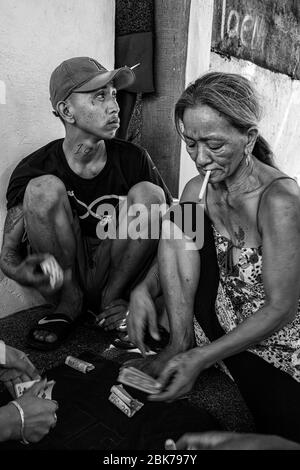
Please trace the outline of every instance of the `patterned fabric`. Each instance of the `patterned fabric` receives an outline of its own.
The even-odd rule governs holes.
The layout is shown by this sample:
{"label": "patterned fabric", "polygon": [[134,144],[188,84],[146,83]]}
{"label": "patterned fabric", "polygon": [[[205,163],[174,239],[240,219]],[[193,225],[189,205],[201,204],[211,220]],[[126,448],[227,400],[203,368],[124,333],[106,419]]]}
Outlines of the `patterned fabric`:
{"label": "patterned fabric", "polygon": [[[235,265],[232,261],[232,242],[214,229],[214,235],[220,272],[220,280],[216,304],[216,311],[220,324],[226,333],[232,330],[247,318],[254,314],[257,310],[263,306],[265,299],[264,289],[262,281],[262,247],[252,248],[240,248],[239,260]],[[294,320],[279,331],[274,334],[254,347],[249,348],[249,351],[259,356],[276,367],[289,374],[300,383],[300,303],[297,314]]]}

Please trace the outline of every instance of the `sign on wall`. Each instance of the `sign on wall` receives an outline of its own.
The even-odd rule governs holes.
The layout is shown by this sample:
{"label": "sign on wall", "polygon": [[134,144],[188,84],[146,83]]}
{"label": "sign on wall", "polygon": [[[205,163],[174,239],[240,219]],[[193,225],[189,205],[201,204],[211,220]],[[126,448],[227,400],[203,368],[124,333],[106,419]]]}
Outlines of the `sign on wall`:
{"label": "sign on wall", "polygon": [[293,78],[300,79],[300,0],[215,0],[212,39],[212,51],[250,61],[262,67],[289,75]]}

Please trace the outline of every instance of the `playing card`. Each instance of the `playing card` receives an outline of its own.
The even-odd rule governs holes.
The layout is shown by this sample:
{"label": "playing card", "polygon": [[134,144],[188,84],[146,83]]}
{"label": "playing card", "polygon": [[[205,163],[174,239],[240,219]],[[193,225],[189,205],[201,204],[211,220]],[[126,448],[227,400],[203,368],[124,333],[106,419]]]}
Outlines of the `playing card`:
{"label": "playing card", "polygon": [[130,367],[125,367],[124,369],[132,374],[156,384],[159,384],[153,377],[141,371],[141,370],[134,367],[128,366]]}
{"label": "playing card", "polygon": [[142,391],[149,394],[155,394],[160,392],[161,388],[161,384],[151,377],[143,373],[139,374],[134,371],[130,370],[127,368],[123,368],[120,372],[118,377],[118,381],[124,384]]}
{"label": "playing card", "polygon": [[34,380],[32,381],[27,381],[22,383],[18,383],[14,385],[15,391],[17,398],[18,398],[24,394],[26,390],[27,390],[32,387],[35,383],[39,382],[39,380]]}
{"label": "playing card", "polygon": [[110,391],[116,395],[125,403],[129,406],[133,405],[132,404],[132,401],[133,399],[130,394],[126,392],[122,385],[115,385],[111,387]]}
{"label": "playing card", "polygon": [[109,397],[109,401],[119,408],[119,409],[129,417],[131,417],[131,410],[129,406],[119,398],[116,394],[112,393],[111,393]]}
{"label": "playing card", "polygon": [[119,409],[129,417],[131,417],[145,405],[145,404],[134,398],[120,385],[115,385],[111,387],[111,393],[109,397],[109,401],[119,408]]}
{"label": "playing card", "polygon": [[49,275],[49,279],[50,285],[53,289],[57,287],[59,287],[63,284],[64,274],[62,269],[56,260],[53,256],[49,256],[48,258],[43,261],[40,265],[42,270],[44,273]]}
{"label": "playing card", "polygon": [[119,377],[118,380],[119,382],[123,383],[123,384],[139,390],[148,394],[156,394],[160,392],[160,390],[156,388],[146,385],[142,384],[135,380],[127,379],[123,377]]}
{"label": "playing card", "polygon": [[[32,380],[34,381],[29,381],[21,383],[18,383],[14,385],[17,398],[18,398],[24,394],[26,390],[27,390],[32,387],[35,383],[39,382],[41,380]],[[52,394],[52,390],[55,383],[53,380],[52,381],[48,381],[45,387],[37,396],[40,398],[49,399],[51,400]]]}
{"label": "playing card", "polygon": [[129,377],[135,377],[139,379],[140,383],[146,383],[150,385],[155,387],[159,387],[160,385],[158,381],[157,381],[151,376],[134,367],[125,367],[120,370],[120,372],[128,378]]}
{"label": "playing card", "polygon": [[44,389],[38,395],[39,398],[47,399],[51,400],[52,398],[52,390],[55,383],[55,381],[53,380],[49,381],[48,381]]}

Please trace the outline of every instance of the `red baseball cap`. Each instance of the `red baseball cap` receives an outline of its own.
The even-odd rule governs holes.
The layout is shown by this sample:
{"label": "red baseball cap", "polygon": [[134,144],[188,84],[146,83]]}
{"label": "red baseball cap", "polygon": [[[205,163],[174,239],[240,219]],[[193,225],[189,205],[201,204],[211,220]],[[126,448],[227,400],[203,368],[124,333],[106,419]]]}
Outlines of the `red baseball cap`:
{"label": "red baseball cap", "polygon": [[126,66],[115,70],[109,71],[94,59],[87,57],[76,57],[64,61],[55,69],[51,75],[49,88],[50,92],[50,98],[52,105],[55,110],[58,103],[64,100],[74,92],[88,92],[96,90],[104,86],[111,81],[114,81],[114,85],[116,89],[123,89],[131,85],[135,79],[135,74],[130,68]]}

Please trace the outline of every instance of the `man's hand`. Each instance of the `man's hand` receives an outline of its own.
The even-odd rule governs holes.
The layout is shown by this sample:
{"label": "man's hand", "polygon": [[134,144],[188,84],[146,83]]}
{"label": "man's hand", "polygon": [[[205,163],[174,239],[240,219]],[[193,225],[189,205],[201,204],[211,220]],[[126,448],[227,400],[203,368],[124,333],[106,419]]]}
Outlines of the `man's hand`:
{"label": "man's hand", "polygon": [[40,268],[40,263],[46,259],[50,255],[46,254],[33,254],[28,256],[18,265],[17,270],[18,282],[23,285],[37,288],[44,287],[49,284],[49,276],[43,273]]}
{"label": "man's hand", "polygon": [[139,348],[144,357],[149,350],[149,349],[145,343],[144,338],[147,327],[153,339],[159,341],[160,339],[157,322],[157,314],[154,302],[148,290],[142,286],[138,286],[131,292],[129,307],[129,313],[127,316],[127,328],[129,340]]}
{"label": "man's hand", "polygon": [[104,309],[97,317],[95,321],[96,324],[106,330],[118,329],[122,321],[126,319],[126,314],[128,310],[128,302],[122,299],[117,299],[108,304]]}
{"label": "man's hand", "polygon": [[0,381],[4,382],[5,385],[13,397],[15,396],[14,384],[29,381],[37,379],[41,379],[38,371],[28,358],[25,353],[19,350],[9,346],[5,345],[5,363],[0,365]]}

